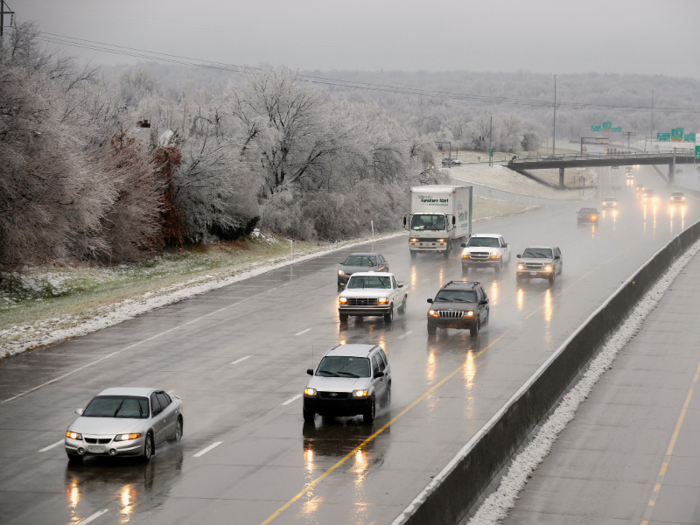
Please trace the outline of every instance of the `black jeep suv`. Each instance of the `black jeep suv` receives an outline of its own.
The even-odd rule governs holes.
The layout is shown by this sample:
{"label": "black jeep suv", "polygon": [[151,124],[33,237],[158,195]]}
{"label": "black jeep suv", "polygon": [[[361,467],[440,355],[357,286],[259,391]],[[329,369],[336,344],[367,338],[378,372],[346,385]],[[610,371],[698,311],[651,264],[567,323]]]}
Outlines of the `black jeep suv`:
{"label": "black jeep suv", "polygon": [[435,298],[426,300],[432,305],[427,315],[428,335],[434,335],[438,327],[447,328],[465,329],[469,328],[471,337],[478,335],[481,326],[489,322],[489,300],[480,282],[451,281],[443,286],[438,292]]}

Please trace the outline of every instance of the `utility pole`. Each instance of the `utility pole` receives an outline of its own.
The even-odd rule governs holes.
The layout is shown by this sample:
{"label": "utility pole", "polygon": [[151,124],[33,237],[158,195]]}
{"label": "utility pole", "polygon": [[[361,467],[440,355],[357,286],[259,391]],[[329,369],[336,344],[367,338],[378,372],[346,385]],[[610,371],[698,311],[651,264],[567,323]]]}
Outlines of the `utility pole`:
{"label": "utility pole", "polygon": [[14,12],[10,10],[9,6],[8,6],[4,0],[0,0],[0,43],[2,42],[2,38],[4,33],[5,21],[5,15],[10,15],[10,26],[14,25]]}
{"label": "utility pole", "polygon": [[554,81],[554,106],[553,129],[553,147],[552,154],[554,157],[555,153],[555,149],[556,131],[556,87],[557,75],[553,75]]}
{"label": "utility pole", "polygon": [[492,150],[492,121],[493,119],[491,114],[490,116],[490,120],[489,139],[489,165],[491,168],[492,164],[492,154],[491,156]]}
{"label": "utility pole", "polygon": [[654,89],[652,86],[651,112],[651,134],[653,138],[654,130]]}

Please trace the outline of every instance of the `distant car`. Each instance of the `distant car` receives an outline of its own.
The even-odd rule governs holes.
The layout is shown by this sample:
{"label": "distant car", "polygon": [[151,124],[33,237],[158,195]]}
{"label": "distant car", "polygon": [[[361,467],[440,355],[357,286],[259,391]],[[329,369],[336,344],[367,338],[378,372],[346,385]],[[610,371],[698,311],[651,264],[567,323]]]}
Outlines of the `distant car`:
{"label": "distant car", "polygon": [[370,271],[383,272],[389,272],[389,264],[381,253],[353,253],[346,258],[345,261],[341,262],[341,267],[338,271],[337,282],[339,288],[344,286],[347,282],[351,275],[357,272],[366,272]]}
{"label": "distant car", "polygon": [[470,269],[483,268],[492,268],[499,274],[505,265],[509,265],[511,260],[511,254],[509,245],[500,234],[481,233],[472,235],[467,243],[461,245],[464,249],[462,255],[462,270],[464,275],[467,275]]}
{"label": "distant car", "polygon": [[672,192],[670,197],[670,201],[671,205],[681,205],[685,204],[685,196],[683,192]]}
{"label": "distant car", "polygon": [[101,392],[89,402],[85,409],[76,409],[79,416],[68,428],[65,435],[65,450],[71,462],[81,462],[85,456],[139,456],[147,462],[155,452],[155,447],[166,441],[179,441],[183,433],[183,425],[182,400],[177,396],[171,396],[161,390],[150,388],[110,388]]}
{"label": "distant car", "polygon": [[593,208],[581,208],[578,212],[577,220],[578,224],[588,223],[589,224],[598,224],[599,213],[597,209]]}
{"label": "distant car", "polygon": [[337,346],[325,354],[315,369],[308,369],[307,373],[312,376],[304,391],[303,406],[303,419],[309,423],[314,422],[316,413],[327,417],[362,415],[365,423],[373,423],[376,413],[376,404],[387,408],[391,401],[391,371],[386,354],[380,346],[368,344],[348,344]]}
{"label": "distant car", "polygon": [[618,171],[619,167],[618,169],[618,166],[612,166],[611,169],[613,171]]}
{"label": "distant car", "polygon": [[645,190],[645,186],[640,184],[638,184],[635,189],[637,193],[643,192]]}
{"label": "distant car", "polygon": [[654,190],[649,189],[645,189],[643,196],[643,203],[651,203],[653,204],[658,203],[659,197],[655,194]]}
{"label": "distant car", "polygon": [[480,282],[451,281],[440,289],[434,299],[427,299],[431,306],[427,314],[427,329],[429,335],[434,335],[438,327],[444,328],[469,329],[471,337],[479,334],[481,326],[489,322],[489,300]]}
{"label": "distant car", "polygon": [[526,248],[522,254],[516,255],[520,260],[516,268],[516,282],[520,283],[525,279],[540,278],[549,280],[549,284],[553,284],[557,275],[561,274],[563,269],[563,260],[561,251],[558,247],[546,246],[535,246]]}
{"label": "distant car", "polygon": [[338,306],[339,318],[341,322],[347,321],[349,316],[361,317],[368,316],[382,316],[385,322],[389,323],[393,321],[395,309],[401,314],[405,314],[408,293],[403,284],[397,282],[394,275],[390,273],[358,272],[351,276],[345,289],[341,293],[338,299]]}
{"label": "distant car", "polygon": [[461,165],[462,164],[461,160],[460,160],[456,158],[448,158],[450,157],[442,159],[442,165],[445,166]]}
{"label": "distant car", "polygon": [[606,197],[603,201],[602,205],[603,209],[610,208],[612,208],[617,209],[618,205],[618,199],[613,197]]}
{"label": "distant car", "polygon": [[626,179],[629,181],[633,181],[634,179],[634,175],[632,173],[628,173],[626,176]]}

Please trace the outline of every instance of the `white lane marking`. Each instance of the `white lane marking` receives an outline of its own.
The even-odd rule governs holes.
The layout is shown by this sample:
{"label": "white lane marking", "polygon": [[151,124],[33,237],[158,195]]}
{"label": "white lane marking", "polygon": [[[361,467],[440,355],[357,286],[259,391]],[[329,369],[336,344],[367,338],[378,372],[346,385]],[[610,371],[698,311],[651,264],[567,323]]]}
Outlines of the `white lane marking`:
{"label": "white lane marking", "polygon": [[237,364],[253,356],[249,355],[247,356],[245,356],[231,363],[232,365]]}
{"label": "white lane marking", "polygon": [[312,328],[307,328],[309,329],[306,329],[294,335],[297,336],[298,336],[310,331],[311,329]]}
{"label": "white lane marking", "polygon": [[89,523],[98,518],[110,510],[108,509],[104,509],[102,510],[97,512],[90,516],[84,520],[77,523],[79,524],[76,525],[85,525]]}
{"label": "white lane marking", "polygon": [[282,403],[282,405],[288,405],[298,399],[302,397],[302,394],[299,394]]}
{"label": "white lane marking", "polygon": [[407,331],[406,333],[398,337],[398,339],[401,339],[406,337],[412,333],[414,332],[411,331]]}
{"label": "white lane marking", "polygon": [[207,447],[199,452],[192,456],[196,458],[200,457],[216,447],[223,443],[224,442],[216,442],[211,445]]}
{"label": "white lane marking", "polygon": [[64,443],[64,439],[61,440],[44,448],[40,450],[38,451],[40,452],[44,452],[49,450],[55,447]]}
{"label": "white lane marking", "polygon": [[427,282],[431,280],[430,278],[428,279],[426,279],[421,282]]}

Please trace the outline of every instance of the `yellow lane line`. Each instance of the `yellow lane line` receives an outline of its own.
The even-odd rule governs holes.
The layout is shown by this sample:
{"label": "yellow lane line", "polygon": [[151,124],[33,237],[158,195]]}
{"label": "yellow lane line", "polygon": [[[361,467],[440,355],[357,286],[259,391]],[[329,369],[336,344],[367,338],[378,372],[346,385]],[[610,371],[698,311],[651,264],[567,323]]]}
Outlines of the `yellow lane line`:
{"label": "yellow lane line", "polygon": [[[317,485],[331,473],[343,464],[358,451],[381,434],[394,423],[423,400],[461,371],[469,364],[467,362],[456,369],[446,377],[418,398],[402,411],[374,433],[367,438],[311,483],[307,484],[303,489],[259,525],[267,525],[298,500],[306,493]],[[616,258],[633,248],[633,246],[631,246],[608,259],[592,270],[583,275],[574,281],[557,295],[560,296],[565,292],[593,273],[599,270]],[[519,327],[536,313],[544,309],[544,305],[535,310],[527,316],[522,321],[512,328],[506,331],[485,347],[473,356],[475,359],[515,329]]]}
{"label": "yellow lane line", "polygon": [[700,374],[700,364],[699,364],[691,384],[693,385],[689,390],[673,432],[673,434],[668,447],[654,487],[651,498],[644,513],[641,525],[647,525],[650,519],[664,479],[677,439],[679,434],[688,408],[694,392],[694,386],[698,381]]}

